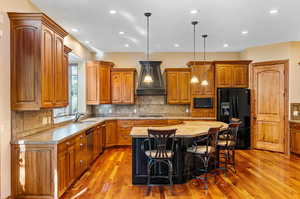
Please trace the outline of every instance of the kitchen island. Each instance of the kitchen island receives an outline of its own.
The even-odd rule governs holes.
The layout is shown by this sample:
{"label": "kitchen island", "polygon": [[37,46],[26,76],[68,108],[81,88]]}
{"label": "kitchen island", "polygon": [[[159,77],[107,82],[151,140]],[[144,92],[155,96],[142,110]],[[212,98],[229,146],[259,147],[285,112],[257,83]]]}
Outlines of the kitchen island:
{"label": "kitchen island", "polygon": [[[186,153],[187,146],[191,146],[193,139],[199,136],[203,136],[207,134],[209,128],[214,127],[218,127],[222,126],[222,129],[226,129],[228,125],[224,123],[215,121],[185,121],[180,124],[173,125],[167,126],[163,126],[133,127],[130,134],[132,138],[132,183],[135,185],[143,185],[147,184],[147,157],[142,150],[142,146],[144,142],[148,135],[148,129],[166,130],[167,129],[177,129],[175,137],[175,152],[173,162],[174,171],[173,176],[173,180],[175,184],[181,184],[186,182],[191,178],[190,173],[190,169],[191,165],[189,163],[190,158],[188,153]],[[169,182],[164,179],[154,179],[153,184],[165,184]],[[162,165],[161,171],[163,175],[167,175],[167,168]]]}

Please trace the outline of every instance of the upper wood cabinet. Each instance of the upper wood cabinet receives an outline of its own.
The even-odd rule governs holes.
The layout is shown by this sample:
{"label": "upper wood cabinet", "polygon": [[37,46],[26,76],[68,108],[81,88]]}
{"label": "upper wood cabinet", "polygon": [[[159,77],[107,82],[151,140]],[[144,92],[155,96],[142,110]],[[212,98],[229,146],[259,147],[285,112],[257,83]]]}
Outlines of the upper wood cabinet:
{"label": "upper wood cabinet", "polygon": [[63,39],[68,33],[43,13],[14,13],[10,12],[8,14],[11,24],[11,98],[11,105],[12,109],[17,111],[28,110],[38,110],[42,108],[50,108],[66,106],[67,102],[65,91],[61,88],[67,86],[65,83],[68,78],[64,62],[64,50]]}
{"label": "upper wood cabinet", "polygon": [[252,61],[217,61],[215,62],[216,68],[216,87],[219,88],[247,88],[249,84],[248,81],[248,76],[249,65]]}
{"label": "upper wood cabinet", "polygon": [[135,77],[136,69],[132,68],[112,68],[111,71],[111,90],[112,104],[134,104],[135,81]]}
{"label": "upper wood cabinet", "polygon": [[191,102],[190,85],[190,79],[191,77],[189,68],[167,68],[165,69],[166,75],[167,95],[167,103],[170,104],[188,104]]}
{"label": "upper wood cabinet", "polygon": [[111,68],[115,65],[111,62],[99,61],[91,61],[87,63],[86,68],[86,76],[87,104],[91,105],[104,104],[110,104],[111,102]]}
{"label": "upper wood cabinet", "polygon": [[[191,84],[192,95],[214,95],[215,89],[215,83],[214,85],[215,77],[215,73],[214,66],[213,62],[201,61],[192,61],[187,64],[190,68],[191,66],[191,74],[192,78],[194,76],[198,78],[199,82],[200,83]],[[201,82],[205,80],[207,80],[208,84],[209,85],[201,85]]]}

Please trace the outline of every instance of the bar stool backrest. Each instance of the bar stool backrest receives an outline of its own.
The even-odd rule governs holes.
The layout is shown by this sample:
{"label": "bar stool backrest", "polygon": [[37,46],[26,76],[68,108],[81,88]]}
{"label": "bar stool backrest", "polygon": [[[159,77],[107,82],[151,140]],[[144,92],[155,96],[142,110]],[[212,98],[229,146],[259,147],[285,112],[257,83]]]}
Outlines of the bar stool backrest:
{"label": "bar stool backrest", "polygon": [[149,146],[150,154],[152,151],[156,151],[155,152],[154,158],[160,158],[158,159],[165,158],[170,158],[170,156],[168,156],[168,152],[173,152],[174,150],[174,146],[175,136],[177,129],[165,130],[158,130],[148,129],[148,139],[151,140],[153,140],[153,144],[149,141]]}

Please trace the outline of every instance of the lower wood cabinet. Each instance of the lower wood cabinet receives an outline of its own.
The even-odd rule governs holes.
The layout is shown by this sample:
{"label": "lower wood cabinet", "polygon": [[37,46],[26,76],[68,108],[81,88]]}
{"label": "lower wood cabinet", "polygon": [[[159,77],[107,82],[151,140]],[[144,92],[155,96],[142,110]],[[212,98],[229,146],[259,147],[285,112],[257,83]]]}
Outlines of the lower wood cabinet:
{"label": "lower wood cabinet", "polygon": [[16,144],[12,145],[12,198],[24,199],[33,198],[38,198],[57,199],[64,194],[64,193],[75,181],[78,177],[82,175],[89,166],[88,157],[91,156],[95,159],[99,154],[103,152],[103,133],[105,133],[105,128],[103,124],[99,124],[93,133],[93,149],[92,154],[89,154],[87,147],[87,138],[85,132],[84,132],[59,144],[38,144],[28,145],[30,144],[20,145]]}
{"label": "lower wood cabinet", "polygon": [[183,122],[179,120],[113,120],[98,124],[93,132],[93,150],[89,153],[86,132],[83,132],[58,144],[11,144],[12,157],[12,198],[25,199],[34,198],[59,199],[72,184],[86,171],[90,164],[88,159],[91,155],[93,160],[102,153],[105,145],[108,147],[119,145],[131,145],[130,130],[135,126],[152,126],[175,125]]}
{"label": "lower wood cabinet", "polygon": [[114,120],[110,121],[106,121],[105,124],[106,127],[105,132],[106,130],[105,134],[105,138],[106,142],[105,143],[105,147],[110,147],[116,145],[117,145],[118,141],[117,130],[117,122]]}
{"label": "lower wood cabinet", "polygon": [[291,146],[290,146],[291,148],[290,149],[292,153],[300,154],[300,123],[290,123],[290,137],[291,135],[290,140]]}

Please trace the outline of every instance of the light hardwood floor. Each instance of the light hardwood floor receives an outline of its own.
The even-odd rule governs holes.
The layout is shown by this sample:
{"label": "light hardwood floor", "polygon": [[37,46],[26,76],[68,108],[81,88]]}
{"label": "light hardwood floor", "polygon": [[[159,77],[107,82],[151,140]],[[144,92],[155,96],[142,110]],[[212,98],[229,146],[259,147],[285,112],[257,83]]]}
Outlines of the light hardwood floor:
{"label": "light hardwood floor", "polygon": [[247,198],[252,199],[279,199],[300,198],[300,157],[292,155],[291,157],[276,153],[254,150],[238,151],[236,156],[237,160],[237,175],[230,174],[228,175],[220,174],[217,178],[216,184],[212,178],[209,183],[209,187],[208,191],[203,190],[202,183],[198,184],[193,180],[188,183],[183,185],[175,185],[172,193],[170,187],[153,187],[148,195],[146,186],[133,186],[131,183],[131,148],[114,148],[106,150],[104,154],[97,159],[90,170],[85,173],[81,178],[63,197],[63,199],[136,199],[144,198],[145,199],[174,199],[172,198],[181,199],[222,198],[243,199]]}

